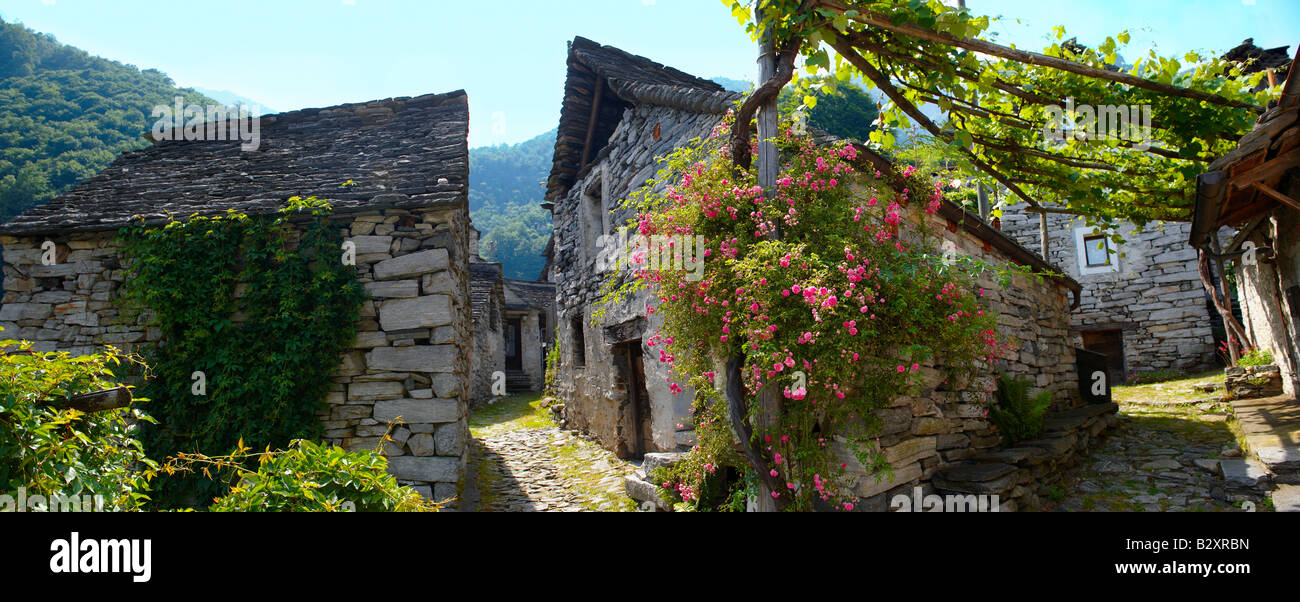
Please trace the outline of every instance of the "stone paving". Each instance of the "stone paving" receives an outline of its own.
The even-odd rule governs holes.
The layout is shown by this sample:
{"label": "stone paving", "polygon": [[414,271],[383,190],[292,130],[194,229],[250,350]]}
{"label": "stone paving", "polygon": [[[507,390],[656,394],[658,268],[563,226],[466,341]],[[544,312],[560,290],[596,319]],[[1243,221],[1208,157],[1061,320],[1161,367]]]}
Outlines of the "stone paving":
{"label": "stone paving", "polygon": [[464,496],[466,510],[518,512],[551,511],[635,511],[635,504],[624,494],[623,477],[635,471],[635,466],[621,460],[592,442],[556,427],[548,412],[538,405],[538,395],[513,396],[478,410],[471,417],[471,429],[474,439],[471,444],[469,473],[471,477]]}
{"label": "stone paving", "polygon": [[1068,475],[1046,509],[1060,511],[1217,511],[1268,510],[1271,504],[1264,494],[1227,486],[1219,466],[1220,462],[1241,462],[1241,452],[1229,423],[1231,416],[1228,404],[1220,402],[1215,393],[1198,392],[1194,387],[1215,382],[1212,376],[1153,385],[1115,388],[1115,400],[1120,404],[1120,421],[1102,443],[1081,466]]}

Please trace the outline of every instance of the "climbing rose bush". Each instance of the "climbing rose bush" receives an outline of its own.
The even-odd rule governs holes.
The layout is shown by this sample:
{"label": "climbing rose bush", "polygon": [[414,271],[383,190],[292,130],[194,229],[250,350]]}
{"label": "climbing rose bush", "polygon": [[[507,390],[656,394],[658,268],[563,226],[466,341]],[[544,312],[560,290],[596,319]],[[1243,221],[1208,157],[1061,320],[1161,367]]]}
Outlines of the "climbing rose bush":
{"label": "climbing rose bush", "polygon": [[[647,316],[661,313],[664,326],[647,341],[656,360],[671,365],[670,388],[675,392],[693,386],[695,427],[699,442],[685,462],[654,475],[666,498],[698,505],[702,491],[717,491],[719,474],[735,473],[729,494],[714,496],[734,508],[738,488],[754,493],[754,472],[735,446],[723,392],[725,358],[741,355],[748,416],[756,416],[760,389],[778,387],[783,402],[772,427],[756,432],[753,440],[769,463],[763,469],[786,486],[772,496],[785,496],[790,508],[832,507],[851,510],[855,502],[845,448],[876,478],[893,478],[878,444],[879,421],[872,412],[943,378],[966,377],[986,368],[1000,351],[994,316],[984,310],[976,277],[989,270],[1008,276],[1008,270],[949,253],[946,258],[921,212],[935,214],[943,200],[942,189],[923,180],[910,168],[899,174],[864,173],[857,162],[859,152],[848,143],[821,147],[788,129],[777,140],[783,163],[776,187],[767,195],[750,172],[735,170],[724,143],[731,122],[729,117],[707,138],[671,154],[658,178],[625,202],[637,209],[636,234],[645,237],[625,262],[633,277],[620,282],[616,273],[607,285],[605,304],[625,301],[635,289],[648,289],[658,301],[646,309]],[[693,237],[703,237],[703,271],[658,269],[646,260],[656,252],[681,264],[683,246],[693,251]],[[897,194],[886,182],[892,177],[909,183]],[[942,375],[927,366],[942,365]]]}

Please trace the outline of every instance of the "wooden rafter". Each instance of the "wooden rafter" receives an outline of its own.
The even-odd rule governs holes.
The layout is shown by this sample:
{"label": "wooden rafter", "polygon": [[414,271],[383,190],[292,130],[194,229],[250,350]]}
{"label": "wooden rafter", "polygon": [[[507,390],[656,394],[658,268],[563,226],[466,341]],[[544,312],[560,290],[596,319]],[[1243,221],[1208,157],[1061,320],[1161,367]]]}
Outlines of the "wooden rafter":
{"label": "wooden rafter", "polygon": [[1300,202],[1280,192],[1268,185],[1258,180],[1254,185],[1257,190],[1279,202],[1300,211]]}
{"label": "wooden rafter", "polygon": [[585,168],[590,158],[591,149],[597,124],[599,113],[605,82],[604,77],[598,74],[593,91],[593,98],[591,102],[591,110],[580,162],[579,170]]}

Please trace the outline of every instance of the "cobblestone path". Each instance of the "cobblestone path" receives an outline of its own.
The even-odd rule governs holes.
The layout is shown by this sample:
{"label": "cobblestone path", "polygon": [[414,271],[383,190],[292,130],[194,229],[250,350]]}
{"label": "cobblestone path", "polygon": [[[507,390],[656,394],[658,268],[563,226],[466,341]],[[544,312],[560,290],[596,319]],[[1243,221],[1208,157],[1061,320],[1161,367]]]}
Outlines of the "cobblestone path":
{"label": "cobblestone path", "polygon": [[1269,508],[1265,496],[1226,487],[1216,461],[1240,457],[1241,452],[1230,424],[1230,407],[1216,398],[1222,392],[1208,393],[1194,391],[1193,386],[1214,382],[1214,375],[1151,385],[1115,388],[1114,399],[1120,404],[1120,421],[1088,459],[1065,478],[1064,485],[1046,509],[1060,511],[1239,511],[1253,507],[1260,512]]}
{"label": "cobblestone path", "polygon": [[471,482],[466,485],[464,510],[522,512],[545,511],[635,511],[635,504],[624,493],[623,476],[634,472],[635,466],[621,460],[592,442],[556,427],[548,412],[539,406],[539,395],[534,394],[508,397],[475,411],[471,416],[472,441],[469,463]]}

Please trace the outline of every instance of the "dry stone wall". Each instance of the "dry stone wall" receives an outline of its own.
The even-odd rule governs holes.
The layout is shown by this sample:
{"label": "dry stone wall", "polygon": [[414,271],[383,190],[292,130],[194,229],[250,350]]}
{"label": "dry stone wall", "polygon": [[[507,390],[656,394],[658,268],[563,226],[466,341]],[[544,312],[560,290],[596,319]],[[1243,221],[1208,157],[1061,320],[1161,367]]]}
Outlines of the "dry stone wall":
{"label": "dry stone wall", "polygon": [[[363,306],[354,348],[343,355],[319,418],[324,428],[324,441],[353,449],[379,449],[389,421],[402,420],[382,447],[394,476],[433,499],[454,497],[466,463],[467,409],[471,345],[468,281],[468,217],[461,203],[443,208],[361,210],[332,218],[356,248],[357,276],[371,297]],[[162,332],[149,326],[149,312],[129,317],[114,301],[125,278],[120,250],[111,232],[82,232],[49,237],[58,248],[56,265],[41,265],[41,246],[47,237],[0,237],[4,250],[4,291],[0,313],[4,337],[34,341],[35,350],[65,350],[75,354],[90,354],[109,344],[122,348],[158,343]]]}
{"label": "dry stone wall", "polygon": [[[942,357],[923,365],[924,385],[917,395],[898,397],[891,406],[875,411],[883,426],[878,442],[893,470],[893,478],[878,479],[863,467],[841,441],[836,448],[855,481],[854,492],[863,502],[856,507],[864,511],[884,511],[895,495],[912,495],[916,486],[932,493],[934,479],[944,470],[962,466],[1001,447],[1002,435],[986,416],[995,386],[991,373],[968,382],[950,382]],[[1034,390],[1052,392],[1052,412],[1081,411],[1074,343],[1070,327],[1072,294],[1065,280],[1014,275],[1004,288],[993,274],[983,274],[976,283],[983,291],[983,307],[997,316],[997,334],[1009,346],[999,358],[996,369],[1034,381]],[[920,211],[915,204],[903,210],[914,230],[923,223],[943,241],[950,241],[957,253],[993,265],[1005,264],[1009,259],[982,239],[940,217]]]}

